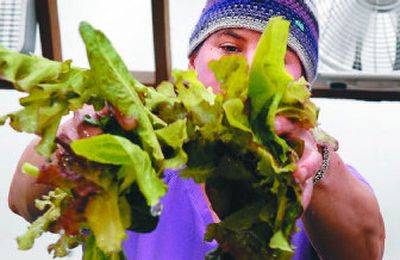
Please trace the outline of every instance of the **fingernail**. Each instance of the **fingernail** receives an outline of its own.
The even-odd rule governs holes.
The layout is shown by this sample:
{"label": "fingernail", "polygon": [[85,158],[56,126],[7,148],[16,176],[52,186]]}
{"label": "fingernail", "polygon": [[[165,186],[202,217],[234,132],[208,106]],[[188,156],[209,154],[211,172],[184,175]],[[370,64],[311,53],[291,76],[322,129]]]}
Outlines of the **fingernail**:
{"label": "fingernail", "polygon": [[304,210],[307,209],[307,208],[309,204],[309,199],[304,196],[302,196],[302,205]]}
{"label": "fingernail", "polygon": [[138,123],[136,119],[134,118],[130,118],[124,117],[122,120],[123,124],[122,122],[122,126],[125,130],[129,131],[132,130],[136,128]]}
{"label": "fingernail", "polygon": [[298,183],[302,183],[304,182],[307,175],[308,170],[307,169],[303,167],[299,167],[294,177],[296,182]]}

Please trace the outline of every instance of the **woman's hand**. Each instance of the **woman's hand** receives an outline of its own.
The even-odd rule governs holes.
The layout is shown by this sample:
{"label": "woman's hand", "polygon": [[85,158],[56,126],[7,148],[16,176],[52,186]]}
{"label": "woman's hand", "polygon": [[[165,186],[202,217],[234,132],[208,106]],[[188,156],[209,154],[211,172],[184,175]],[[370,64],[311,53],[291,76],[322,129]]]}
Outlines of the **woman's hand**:
{"label": "woman's hand", "polygon": [[[43,213],[36,208],[34,204],[34,200],[49,192],[52,188],[42,184],[38,184],[35,177],[22,173],[22,165],[27,162],[38,167],[48,162],[47,159],[38,154],[34,148],[38,143],[40,139],[34,139],[25,150],[19,161],[10,187],[8,199],[9,206],[12,211],[20,215],[30,222],[34,221],[39,216]],[[84,119],[86,115],[90,115],[92,118],[97,120],[101,117],[112,113],[122,128],[126,130],[131,130],[135,128],[137,124],[136,120],[124,116],[119,111],[108,106],[100,111],[95,111],[93,107],[86,104],[83,108],[75,112],[73,118],[69,120],[60,127],[58,136],[66,141],[72,142],[71,141],[101,134],[103,133],[102,129],[87,123]]]}
{"label": "woman's hand", "polygon": [[102,129],[98,127],[92,125],[86,122],[84,119],[88,115],[93,118],[98,119],[102,114],[103,116],[105,111],[96,112],[93,107],[88,105],[84,105],[83,109],[78,110],[73,113],[73,118],[68,120],[66,123],[62,124],[59,130],[58,136],[62,136],[66,138],[71,141],[101,134],[102,133]]}
{"label": "woman's hand", "polygon": [[84,105],[82,109],[75,111],[72,119],[69,120],[60,127],[59,132],[59,136],[63,136],[71,141],[98,135],[103,133],[102,129],[89,123],[85,121],[85,117],[89,116],[98,121],[101,117],[109,115],[110,111],[116,119],[119,125],[125,130],[129,131],[134,129],[137,125],[137,121],[133,118],[128,117],[123,115],[119,110],[110,105],[105,107],[99,111],[94,110],[93,106],[88,105]]}
{"label": "woman's hand", "polygon": [[322,167],[322,156],[318,150],[318,145],[311,131],[302,128],[282,116],[277,116],[275,123],[276,134],[286,137],[291,140],[304,140],[304,150],[297,164],[297,169],[293,174],[294,179],[299,183],[303,191],[302,200],[304,211],[302,219],[309,238],[321,259],[381,259],[383,254],[385,234],[383,220],[375,197],[368,187],[349,172],[346,166],[334,149],[330,150],[330,160],[326,176],[314,188],[313,183],[314,174]]}
{"label": "woman's hand", "polygon": [[293,174],[294,179],[301,187],[303,192],[302,196],[302,200],[303,208],[306,209],[310,202],[312,194],[313,188],[313,178],[317,171],[321,168],[322,162],[322,157],[318,149],[317,143],[315,139],[310,131],[300,127],[286,118],[282,116],[277,116],[275,122],[275,129],[276,133],[280,136],[285,136],[289,139],[294,140],[302,140],[304,143],[304,149],[300,159],[297,163],[297,170]]}

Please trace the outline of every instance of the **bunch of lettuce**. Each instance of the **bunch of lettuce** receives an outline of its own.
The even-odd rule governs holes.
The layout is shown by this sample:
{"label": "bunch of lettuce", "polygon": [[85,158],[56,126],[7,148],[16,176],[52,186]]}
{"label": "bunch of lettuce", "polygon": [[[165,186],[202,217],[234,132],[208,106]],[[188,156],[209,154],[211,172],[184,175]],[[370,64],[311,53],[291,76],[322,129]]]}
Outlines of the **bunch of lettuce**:
{"label": "bunch of lettuce", "polygon": [[[166,194],[167,188],[162,179],[164,169],[178,169],[186,165],[180,175],[206,184],[206,192],[221,223],[208,225],[205,240],[218,240],[219,248],[209,253],[208,258],[217,259],[233,257],[237,259],[285,259],[294,255],[289,239],[295,231],[295,223],[301,212],[301,190],[291,177],[302,150],[302,142],[288,142],[275,134],[273,126],[276,114],[283,115],[305,128],[316,127],[317,109],[309,99],[308,83],[303,79],[296,81],[285,71],[284,58],[287,46],[289,22],[279,17],[271,20],[262,36],[250,70],[245,57],[229,56],[209,64],[221,85],[222,93],[215,94],[198,80],[195,71],[173,71],[174,82],[163,82],[156,88],[146,87],[133,78],[127,68],[106,37],[86,23],[81,23],[80,31],[86,46],[90,69],[73,68],[70,61],[60,63],[37,57],[28,56],[0,49],[0,77],[14,83],[16,89],[29,94],[20,100],[23,109],[0,118],[1,125],[9,119],[14,130],[37,134],[42,138],[36,149],[39,153],[50,158],[52,153],[51,161],[38,169],[28,165],[24,166],[25,171],[38,177],[38,182],[53,186],[55,190],[37,202],[37,206],[45,211],[18,240],[20,249],[29,249],[40,234],[49,230],[60,232],[60,239],[48,247],[56,257],[66,256],[70,248],[85,243],[84,259],[124,259],[121,243],[126,238],[125,231],[151,232],[156,226],[161,209],[160,198]],[[103,134],[79,140],[71,140],[62,135],[56,137],[61,117],[79,109],[85,104],[93,105],[97,111],[109,104],[137,121],[137,127],[131,131],[122,130],[112,114],[88,116],[86,122],[102,129]]]}

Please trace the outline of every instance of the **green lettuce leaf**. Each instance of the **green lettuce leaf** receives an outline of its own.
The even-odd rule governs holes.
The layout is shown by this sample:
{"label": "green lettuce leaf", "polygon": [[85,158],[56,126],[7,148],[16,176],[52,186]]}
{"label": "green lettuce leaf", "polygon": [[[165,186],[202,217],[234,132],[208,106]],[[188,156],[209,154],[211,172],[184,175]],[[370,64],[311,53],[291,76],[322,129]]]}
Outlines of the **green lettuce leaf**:
{"label": "green lettuce leaf", "polygon": [[316,126],[318,114],[318,110],[314,103],[310,101],[311,93],[308,89],[308,83],[302,76],[298,81],[294,81],[289,84],[278,108],[276,112],[278,114],[284,115],[287,118],[299,123],[303,127],[308,129]]}
{"label": "green lettuce leaf", "polygon": [[96,195],[90,199],[85,209],[85,214],[89,227],[93,231],[96,241],[96,246],[103,252],[108,255],[118,253],[122,250],[121,246],[123,241],[126,237],[125,230],[122,223],[119,209],[118,196],[118,188],[114,185],[108,190]]}
{"label": "green lettuce leaf", "polygon": [[205,102],[212,106],[215,101],[215,94],[213,93],[211,88],[206,88],[201,81],[199,81],[197,77],[197,73],[193,70],[184,71],[174,70],[173,75],[175,80],[175,84],[178,92],[178,96],[188,110],[192,110],[201,103]]}
{"label": "green lettuce leaf", "polygon": [[259,221],[259,216],[260,210],[262,206],[264,203],[261,201],[248,206],[244,208],[237,211],[229,216],[222,222],[222,226],[232,231],[236,231],[237,232],[251,228],[253,225]]}
{"label": "green lettuce leaf", "polygon": [[39,169],[35,166],[29,163],[24,163],[22,167],[22,172],[25,174],[27,174],[33,177],[37,177],[39,174]]}
{"label": "green lettuce leaf", "polygon": [[335,138],[331,136],[322,129],[318,127],[314,127],[316,128],[311,129],[313,135],[319,145],[324,146],[328,145],[329,146],[336,151],[339,147],[339,143],[338,142]]}
{"label": "green lettuce leaf", "polygon": [[50,191],[48,195],[43,196],[43,200],[36,200],[35,203],[39,210],[43,210],[47,207],[50,207],[44,214],[36,219],[29,227],[25,234],[17,237],[18,248],[22,250],[26,250],[31,249],[33,245],[36,238],[40,237],[42,233],[48,231],[49,225],[58,219],[61,215],[61,204],[69,195],[60,189],[53,190],[55,191]]}
{"label": "green lettuce leaf", "polygon": [[45,82],[53,82],[61,77],[60,76],[66,73],[70,70],[70,61],[61,63],[37,57],[29,56],[9,51],[1,47],[0,50],[0,69],[2,77],[6,80],[14,83],[17,90],[25,92],[29,92],[38,85]]}
{"label": "green lettuce leaf", "polygon": [[288,162],[289,147],[285,141],[274,133],[274,128],[275,116],[280,102],[290,82],[293,81],[293,77],[285,71],[285,66],[284,59],[286,52],[290,22],[282,19],[282,17],[277,17],[269,20],[268,25],[259,42],[253,60],[249,78],[249,88],[248,93],[251,105],[250,118],[253,130],[264,146],[268,148],[279,161],[280,165],[285,166]]}
{"label": "green lettuce leaf", "polygon": [[123,137],[108,134],[104,134],[84,139],[78,140],[71,143],[71,147],[75,153],[90,160],[106,164],[123,165],[126,167],[124,170],[133,174],[136,181],[141,191],[144,195],[149,206],[153,206],[158,204],[161,197],[164,196],[167,190],[166,185],[158,177],[151,163],[149,155],[138,146],[127,139]]}
{"label": "green lettuce leaf", "polygon": [[78,109],[95,97],[97,93],[90,82],[88,76],[88,71],[77,68],[72,68],[69,61],[61,63],[42,58],[16,53],[0,48],[0,73],[3,79],[12,82],[17,90],[28,93],[28,96],[21,98],[19,103],[25,108],[16,112],[3,116],[0,122],[0,124],[4,124],[7,118],[11,119],[10,125],[16,130],[36,134],[43,137],[35,149],[42,155],[49,157],[55,148],[54,141],[60,121],[62,116],[66,115],[69,111]]}
{"label": "green lettuce leaf", "polygon": [[169,147],[173,149],[173,155],[166,159],[164,163],[164,168],[169,169],[177,169],[183,167],[187,161],[187,155],[183,148],[184,143],[186,142],[188,138],[186,130],[186,120],[178,120],[173,123],[163,128],[156,130],[156,134],[159,140],[164,143]]}
{"label": "green lettuce leaf", "polygon": [[138,122],[138,126],[136,130],[145,149],[157,163],[165,158],[164,157],[159,143],[154,132],[153,127],[141,99],[135,89],[135,85],[141,85],[132,76],[124,63],[109,41],[101,31],[96,30],[86,22],[80,23],[80,33],[85,43],[92,74],[97,86],[106,100],[121,111],[124,115],[135,118]]}
{"label": "green lettuce leaf", "polygon": [[83,242],[83,238],[81,235],[77,236],[72,236],[65,234],[64,234],[60,236],[60,237],[56,242],[48,246],[48,251],[50,254],[53,253],[53,257],[64,257],[69,255],[71,249],[75,248]]}
{"label": "green lettuce leaf", "polygon": [[244,104],[241,100],[237,98],[233,98],[226,101],[223,105],[224,111],[225,111],[226,117],[230,125],[231,126],[253,135],[253,132],[250,127],[248,120],[248,118],[244,112],[245,105]]}
{"label": "green lettuce leaf", "polygon": [[[219,243],[219,247],[223,250],[212,251],[210,255],[206,256],[206,259],[250,259],[254,260],[273,259],[270,254],[266,249],[264,240],[268,234],[264,232],[263,237],[256,233],[256,229],[249,229],[243,230],[236,232],[230,230],[222,225],[210,224],[207,228],[205,236],[205,240],[211,242],[214,238],[218,241],[223,241],[223,243]],[[262,232],[266,230],[258,229],[258,230]]]}
{"label": "green lettuce leaf", "polygon": [[151,88],[153,87],[148,87],[147,90],[145,97],[145,104],[148,109],[152,111],[153,111],[157,109],[161,106],[170,105],[168,106],[173,106],[178,100],[174,89],[174,85],[170,82],[162,81],[158,87],[157,85],[157,89]]}
{"label": "green lettuce leaf", "polygon": [[[294,252],[287,240],[283,234],[282,231],[279,231],[275,233],[271,239],[269,245],[270,247],[276,249],[280,249],[281,251],[285,251],[290,253],[289,255],[291,256]],[[282,259],[284,258],[279,258]],[[290,259],[289,257],[288,259]]]}
{"label": "green lettuce leaf", "polygon": [[123,251],[117,252],[118,253],[113,253],[106,255],[96,244],[96,240],[93,234],[91,232],[87,237],[84,249],[83,258],[83,260],[126,260],[126,256],[125,256]]}
{"label": "green lettuce leaf", "polygon": [[245,57],[233,55],[234,56],[225,56],[218,60],[214,60],[209,63],[209,66],[215,75],[216,79],[220,82],[220,87],[224,92],[225,99],[235,98],[239,98],[243,102],[247,101],[248,83],[248,77],[243,75],[247,75],[249,70],[247,61]]}

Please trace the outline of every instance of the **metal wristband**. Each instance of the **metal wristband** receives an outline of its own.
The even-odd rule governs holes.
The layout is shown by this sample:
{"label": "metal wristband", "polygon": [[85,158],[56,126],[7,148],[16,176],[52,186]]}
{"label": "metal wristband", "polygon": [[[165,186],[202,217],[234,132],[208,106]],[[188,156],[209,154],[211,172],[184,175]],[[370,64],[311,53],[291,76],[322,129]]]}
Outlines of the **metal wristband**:
{"label": "metal wristband", "polygon": [[313,184],[315,185],[325,176],[329,163],[329,158],[330,152],[328,147],[323,147],[322,160],[323,158],[321,169],[314,175],[313,180]]}

